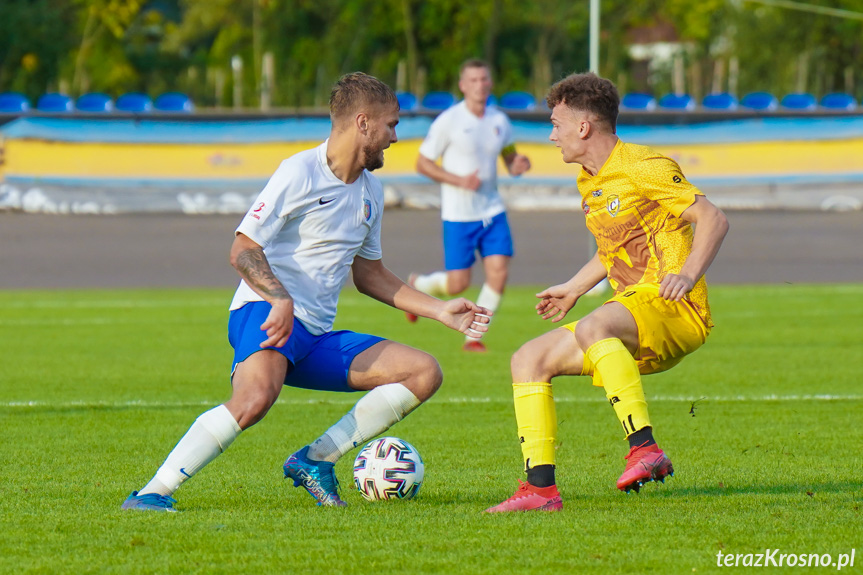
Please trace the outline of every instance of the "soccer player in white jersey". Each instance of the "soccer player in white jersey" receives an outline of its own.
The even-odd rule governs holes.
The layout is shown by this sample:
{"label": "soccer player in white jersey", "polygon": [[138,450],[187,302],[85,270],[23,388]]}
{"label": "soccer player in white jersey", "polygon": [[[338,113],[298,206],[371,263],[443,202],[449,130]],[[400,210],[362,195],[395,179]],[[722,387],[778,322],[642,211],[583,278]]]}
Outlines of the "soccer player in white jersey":
{"label": "soccer player in white jersey", "polygon": [[[408,282],[420,291],[439,297],[457,295],[469,287],[476,251],[481,255],[486,278],[476,304],[493,311],[497,309],[506,285],[510,258],[514,255],[513,243],[503,201],[497,189],[497,157],[501,156],[510,175],[519,176],[531,168],[529,158],[516,152],[509,118],[495,107],[486,106],[493,86],[489,66],[481,60],[471,59],[463,64],[460,71],[459,88],[464,96],[463,100],[440,114],[434,121],[420,148],[417,164],[417,171],[441,184],[441,214],[443,222],[444,270],[425,275],[411,274]],[[465,351],[486,351],[484,344],[472,334],[467,334],[464,346]],[[409,321],[416,322],[416,315],[406,314]]]}
{"label": "soccer player in white jersey", "polygon": [[317,148],[297,154],[282,163],[240,223],[231,250],[231,262],[242,278],[231,305],[228,340],[235,349],[231,397],[227,402],[202,414],[177,444],[150,482],[124,500],[123,509],[173,511],[173,495],[180,485],[226,449],[241,432],[261,420],[276,401],[284,385],[328,391],[368,391],[347,414],[314,441],[290,456],[283,466],[285,475],[304,487],[322,506],[343,506],[333,464],[348,451],[383,432],[434,394],[443,381],[439,363],[429,354],[379,337],[332,329],[339,293],[351,272],[358,291],[401,310],[437,320],[448,327],[475,336],[486,330],[490,312],[464,299],[441,301],[409,287],[382,264],[380,236],[383,196],[381,183],[368,172],[383,166],[384,150],[397,140],[395,128],[400,116],[396,96],[388,86],[363,72],[343,76],[334,86],[329,103],[332,127],[329,139]]}

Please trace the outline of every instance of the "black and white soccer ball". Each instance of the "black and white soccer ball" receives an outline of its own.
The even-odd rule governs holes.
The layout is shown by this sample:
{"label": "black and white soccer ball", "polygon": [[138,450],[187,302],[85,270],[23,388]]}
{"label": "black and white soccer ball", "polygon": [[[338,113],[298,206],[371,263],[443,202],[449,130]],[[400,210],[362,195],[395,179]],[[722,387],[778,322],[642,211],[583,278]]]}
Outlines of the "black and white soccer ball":
{"label": "black and white soccer ball", "polygon": [[393,437],[383,437],[373,440],[365,445],[356,457],[354,465],[354,481],[359,492],[369,501],[396,499],[412,499],[420,489],[424,475],[424,463],[418,451],[409,442]]}

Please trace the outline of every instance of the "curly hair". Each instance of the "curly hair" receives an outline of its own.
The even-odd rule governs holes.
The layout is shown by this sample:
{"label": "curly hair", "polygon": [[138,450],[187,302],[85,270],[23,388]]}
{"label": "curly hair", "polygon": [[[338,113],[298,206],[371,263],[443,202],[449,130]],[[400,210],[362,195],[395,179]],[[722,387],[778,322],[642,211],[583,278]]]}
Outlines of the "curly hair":
{"label": "curly hair", "polygon": [[398,100],[393,90],[386,84],[373,76],[360,72],[353,72],[343,76],[337,81],[332,90],[329,102],[330,116],[332,120],[340,119],[353,112],[371,106],[392,104],[398,106]]}
{"label": "curly hair", "polygon": [[585,111],[593,114],[602,122],[607,124],[612,133],[616,133],[616,124],[619,111],[620,99],[617,89],[611,81],[590,72],[578,74],[572,74],[556,83],[552,86],[546,99],[549,108],[553,108],[562,102],[572,110]]}

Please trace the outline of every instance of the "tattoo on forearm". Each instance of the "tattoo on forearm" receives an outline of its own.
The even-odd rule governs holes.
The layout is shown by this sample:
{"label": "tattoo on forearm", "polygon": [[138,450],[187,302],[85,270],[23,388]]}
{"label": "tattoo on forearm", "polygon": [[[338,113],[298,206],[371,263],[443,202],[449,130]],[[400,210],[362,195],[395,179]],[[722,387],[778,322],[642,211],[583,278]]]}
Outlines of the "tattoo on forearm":
{"label": "tattoo on forearm", "polygon": [[249,249],[240,253],[237,259],[237,263],[236,268],[243,278],[263,293],[277,299],[285,299],[290,298],[290,295],[274,274],[261,249]]}

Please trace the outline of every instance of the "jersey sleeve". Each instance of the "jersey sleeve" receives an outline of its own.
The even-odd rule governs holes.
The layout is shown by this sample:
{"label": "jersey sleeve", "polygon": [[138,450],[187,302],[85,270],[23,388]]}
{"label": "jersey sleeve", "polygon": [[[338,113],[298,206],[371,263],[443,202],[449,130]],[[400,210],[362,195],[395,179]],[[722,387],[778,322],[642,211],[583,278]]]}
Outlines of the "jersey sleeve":
{"label": "jersey sleeve", "polygon": [[307,174],[300,164],[289,159],[282,162],[264,188],[257,197],[237,228],[235,232],[244,234],[262,247],[267,247],[280,231],[294,209],[298,206],[301,199]]}
{"label": "jersey sleeve", "polygon": [[502,136],[501,140],[502,144],[501,153],[504,157],[516,151],[512,125],[508,117],[503,113],[502,130]]}
{"label": "jersey sleeve", "polygon": [[642,160],[643,169],[639,171],[640,178],[639,183],[647,197],[657,202],[665,209],[677,218],[695,202],[696,196],[705,195],[699,189],[688,181],[683,174],[677,162],[664,156],[658,156]]}
{"label": "jersey sleeve", "polygon": [[448,125],[448,114],[445,113],[438,116],[432,123],[428,133],[419,148],[419,153],[428,159],[435,161],[442,156],[448,144],[448,136],[449,132]]}
{"label": "jersey sleeve", "polygon": [[357,255],[365,259],[372,260],[378,260],[382,259],[381,235],[382,217],[384,211],[382,187],[378,181],[378,189],[372,204],[371,224],[370,229]]}

